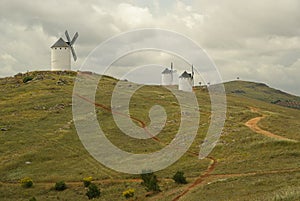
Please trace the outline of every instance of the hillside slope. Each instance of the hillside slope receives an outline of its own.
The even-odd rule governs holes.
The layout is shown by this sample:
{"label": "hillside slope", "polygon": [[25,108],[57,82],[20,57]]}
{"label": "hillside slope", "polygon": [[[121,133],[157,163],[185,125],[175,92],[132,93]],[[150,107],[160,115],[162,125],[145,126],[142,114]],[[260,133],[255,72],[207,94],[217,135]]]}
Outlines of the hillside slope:
{"label": "hillside slope", "polygon": [[263,101],[270,103],[277,104],[282,106],[300,109],[300,97],[292,95],[276,89],[271,88],[265,84],[261,83],[257,83],[244,81],[233,81],[225,83],[225,86],[227,94],[234,94],[236,95]]}
{"label": "hillside slope", "polygon": [[[72,93],[74,81],[76,77],[76,72],[31,72],[13,77],[0,79],[0,191],[0,200],[28,200],[33,196],[40,200],[88,200],[85,194],[86,190],[81,183],[83,177],[92,176],[95,182],[101,189],[102,195],[98,200],[126,200],[122,195],[123,191],[129,188],[135,188],[135,200],[173,200],[188,189],[187,193],[179,200],[231,200],[235,201],[246,200],[273,200],[277,197],[291,197],[299,200],[300,178],[300,143],[300,117],[299,110],[278,106],[270,103],[264,98],[266,93],[271,93],[273,98],[283,99],[286,95],[276,95],[275,90],[261,86],[266,92],[251,89],[255,97],[246,97],[227,92],[227,117],[221,138],[209,158],[199,160],[197,154],[205,136],[210,122],[210,102],[209,95],[205,89],[196,88],[195,93],[197,97],[201,116],[198,133],[194,142],[187,153],[175,163],[169,167],[155,173],[158,177],[162,192],[146,198],[147,192],[137,179],[140,175],[130,175],[117,172],[104,166],[91,157],[80,142],[72,118]],[[169,91],[159,86],[145,86],[136,91],[130,102],[130,115],[148,125],[150,120],[148,115],[151,107],[158,104],[164,107],[168,116],[166,124],[161,133],[156,136],[158,140],[149,139],[145,140],[135,139],[124,134],[115,124],[110,108],[112,92],[118,80],[110,77],[104,76],[100,83],[97,91],[95,108],[98,120],[108,139],[116,146],[126,151],[134,153],[150,153],[161,149],[172,141],[180,124],[180,108],[176,99]],[[259,116],[265,116],[258,123],[258,127],[293,141],[279,140],[254,132],[245,125],[249,120]],[[185,185],[175,184],[171,179],[177,171],[183,171],[189,183]],[[21,188],[18,182],[21,178],[29,176],[34,180],[34,188],[26,189]],[[54,183],[61,180],[65,180],[69,188],[63,192],[57,192],[52,189]],[[126,93],[133,83],[122,81],[123,86],[122,91]],[[241,82],[240,90],[244,89],[256,83]],[[31,81],[23,83],[24,77],[32,77]],[[240,82],[233,82],[233,91],[238,86]],[[232,87],[226,83],[225,88]],[[258,109],[251,112],[251,108]]]}

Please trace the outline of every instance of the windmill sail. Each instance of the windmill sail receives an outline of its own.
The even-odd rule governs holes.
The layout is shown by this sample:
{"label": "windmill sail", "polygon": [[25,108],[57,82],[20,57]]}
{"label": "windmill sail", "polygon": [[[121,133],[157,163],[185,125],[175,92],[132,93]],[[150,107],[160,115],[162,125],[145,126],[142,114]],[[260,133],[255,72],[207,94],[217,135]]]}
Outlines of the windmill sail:
{"label": "windmill sail", "polygon": [[70,38],[68,33],[66,29],[65,34],[68,42],[70,42]]}
{"label": "windmill sail", "polygon": [[72,39],[73,40],[71,40],[67,30],[65,32],[66,37],[68,42],[67,42],[70,47],[74,61],[78,60],[77,59],[77,57],[75,51],[73,47],[73,45],[78,37],[78,32],[76,32]]}
{"label": "windmill sail", "polygon": [[71,47],[71,51],[75,62],[77,59],[77,57],[74,49],[73,46],[69,46]]}
{"label": "windmill sail", "polygon": [[76,32],[71,42],[70,43],[72,46],[74,44],[78,36],[78,32]]}

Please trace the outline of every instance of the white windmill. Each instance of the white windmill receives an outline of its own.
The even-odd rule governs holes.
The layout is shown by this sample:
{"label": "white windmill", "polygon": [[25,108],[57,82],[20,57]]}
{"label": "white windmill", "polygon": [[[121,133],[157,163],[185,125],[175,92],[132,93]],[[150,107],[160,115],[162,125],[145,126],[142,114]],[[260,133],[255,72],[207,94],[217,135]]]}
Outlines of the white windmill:
{"label": "white windmill", "polygon": [[173,63],[171,63],[171,69],[165,68],[165,69],[162,73],[162,85],[165,86],[169,86],[174,84],[173,74],[176,73],[176,70],[173,70]]}
{"label": "white windmill", "polygon": [[185,91],[187,92],[191,92],[193,91],[194,79],[194,73],[193,64],[192,67],[192,73],[187,73],[187,71],[184,71],[180,77],[179,75],[179,90]]}
{"label": "white windmill", "polygon": [[65,31],[66,39],[67,37],[67,42],[60,38],[59,39],[55,44],[51,46],[51,69],[52,71],[59,70],[71,70],[71,53],[72,53],[74,61],[78,60],[73,47],[73,46],[78,36],[78,32],[76,32],[71,41],[67,31]]}

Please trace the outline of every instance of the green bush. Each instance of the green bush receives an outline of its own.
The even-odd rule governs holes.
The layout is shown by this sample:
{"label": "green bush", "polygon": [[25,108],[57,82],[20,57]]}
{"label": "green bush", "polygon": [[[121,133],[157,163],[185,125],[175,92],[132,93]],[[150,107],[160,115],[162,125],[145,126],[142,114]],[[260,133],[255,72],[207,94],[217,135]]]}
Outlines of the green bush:
{"label": "green bush", "polygon": [[100,196],[101,193],[100,190],[95,184],[91,183],[88,187],[88,191],[86,192],[86,196],[90,199],[96,198]]}
{"label": "green bush", "polygon": [[158,192],[160,191],[160,186],[159,188],[157,177],[154,173],[145,173],[147,174],[142,174],[141,177],[143,181],[142,184],[143,185],[145,186],[147,191],[151,191]]}
{"label": "green bush", "polygon": [[21,186],[25,188],[29,188],[33,186],[33,180],[30,178],[28,177],[26,177],[20,180]]}
{"label": "green bush", "polygon": [[28,200],[30,201],[37,201],[35,197],[33,197]]}
{"label": "green bush", "polygon": [[83,181],[84,187],[88,187],[91,183],[92,181],[92,177],[90,176],[91,177],[87,177],[83,178]]}
{"label": "green bush", "polygon": [[64,181],[59,181],[58,183],[57,181],[54,187],[54,189],[58,191],[62,191],[66,189],[67,187]]}
{"label": "green bush", "polygon": [[129,189],[127,190],[122,193],[123,195],[126,199],[130,198],[134,196],[135,190],[133,189]]}
{"label": "green bush", "polygon": [[26,83],[34,79],[33,78],[32,76],[27,76],[23,78],[23,83]]}
{"label": "green bush", "polygon": [[173,179],[176,183],[181,184],[187,184],[186,178],[184,177],[184,173],[180,171],[177,171],[173,177]]}

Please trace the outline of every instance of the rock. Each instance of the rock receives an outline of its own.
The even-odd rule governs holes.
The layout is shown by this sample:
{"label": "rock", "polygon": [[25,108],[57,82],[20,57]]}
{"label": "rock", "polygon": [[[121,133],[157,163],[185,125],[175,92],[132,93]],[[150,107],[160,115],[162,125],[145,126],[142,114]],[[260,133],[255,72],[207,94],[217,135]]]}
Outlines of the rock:
{"label": "rock", "polygon": [[65,108],[65,105],[62,103],[58,104],[57,103],[54,107],[50,107],[49,110],[61,110]]}
{"label": "rock", "polygon": [[4,127],[0,128],[1,131],[8,131],[8,128]]}
{"label": "rock", "polygon": [[33,79],[36,80],[43,80],[44,78],[45,77],[41,74],[39,74]]}
{"label": "rock", "polygon": [[34,106],[33,109],[36,110],[46,110],[46,107],[44,106]]}
{"label": "rock", "polygon": [[59,85],[66,85],[68,82],[66,80],[59,78],[59,79],[56,84]]}
{"label": "rock", "polygon": [[22,77],[24,75],[22,73],[18,73],[13,76],[15,77]]}
{"label": "rock", "polygon": [[245,94],[246,92],[242,90],[233,90],[235,91],[231,91],[231,93],[241,94]]}

